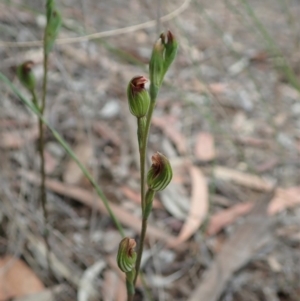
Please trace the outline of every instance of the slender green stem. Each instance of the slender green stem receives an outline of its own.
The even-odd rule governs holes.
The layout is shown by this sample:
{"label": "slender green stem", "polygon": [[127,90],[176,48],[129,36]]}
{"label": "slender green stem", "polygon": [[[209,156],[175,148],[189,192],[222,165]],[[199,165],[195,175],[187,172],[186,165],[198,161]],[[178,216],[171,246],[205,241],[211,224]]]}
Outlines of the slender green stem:
{"label": "slender green stem", "polygon": [[148,219],[149,216],[152,210],[152,206],[155,193],[155,191],[151,189],[148,189],[146,194],[145,197],[145,209],[143,213],[143,218]]}
{"label": "slender green stem", "polygon": [[139,273],[141,261],[143,251],[144,243],[147,227],[147,218],[143,218],[142,221],[142,225],[140,237],[138,250],[137,255],[136,266],[135,264],[136,273],[134,281],[134,285],[136,284],[137,278]]}
{"label": "slender green stem", "polygon": [[31,91],[32,95],[32,101],[34,105],[38,108],[39,108],[36,94],[34,89]]}
{"label": "slender green stem", "polygon": [[46,45],[44,45],[44,56],[43,65],[44,73],[43,77],[42,94],[42,98],[41,109],[40,107],[41,114],[44,114],[44,112],[46,101],[47,88],[48,68],[48,55],[46,53],[46,48],[45,50]]}
{"label": "slender green stem", "polygon": [[143,149],[144,153],[146,154],[148,139],[151,123],[152,117],[156,102],[156,99],[158,92],[159,89],[153,85],[151,82],[150,89],[150,96],[151,100],[149,108],[147,115],[145,128],[143,138]]}
{"label": "slender green stem", "polygon": [[40,191],[40,196],[43,214],[45,228],[44,231],[44,239],[47,251],[47,262],[49,273],[50,275],[51,273],[51,267],[50,256],[51,248],[49,240],[48,223],[48,219],[47,200],[45,184],[45,168],[44,147],[44,132],[43,123],[39,118],[39,144],[40,166],[40,174],[41,178]]}
{"label": "slender green stem", "polygon": [[139,144],[140,164],[140,174],[141,182],[140,180],[141,186],[141,190],[140,188],[141,196],[141,204],[142,212],[144,212],[145,204],[145,177],[146,177],[145,173],[145,169],[146,161],[145,162],[146,156],[146,148],[143,146],[144,144],[145,127],[146,123],[146,117],[142,117],[137,119],[138,123],[138,140]]}
{"label": "slender green stem", "polygon": [[127,301],[133,301],[133,299],[135,292],[134,288],[134,284],[127,279],[126,280],[127,296]]}
{"label": "slender green stem", "polygon": [[10,88],[29,109],[39,117],[42,121],[49,129],[52,133],[55,138],[70,156],[74,160],[81,170],[86,177],[90,182],[103,202],[105,207],[111,218],[115,224],[121,236],[125,237],[124,231],[120,223],[115,216],[110,208],[108,200],[105,195],[92,176],[85,167],[80,161],[79,159],[68,144],[52,126],[48,122],[41,114],[37,106],[32,103],[22,95],[20,91],[16,87],[7,77],[0,72],[0,80],[7,84]]}
{"label": "slender green stem", "polygon": [[[51,275],[51,267],[50,256],[51,248],[49,240],[48,223],[48,219],[47,200],[45,184],[45,169],[44,146],[44,132],[43,123],[41,119],[38,120],[39,126],[39,136],[38,147],[40,159],[40,174],[41,178],[40,191],[40,198],[42,207],[44,222],[45,227],[43,235],[46,247],[47,252],[46,256],[49,275]],[[42,116],[43,114],[43,110],[38,108],[38,102],[34,88],[31,92],[32,94],[32,101],[33,103],[40,112]]]}
{"label": "slender green stem", "polygon": [[146,118],[146,123],[145,123],[141,142],[139,142],[140,148],[141,175],[141,187],[142,207],[142,211],[143,215],[142,226],[140,236],[139,245],[137,253],[137,258],[135,267],[136,273],[134,281],[134,285],[135,284],[139,273],[144,243],[147,226],[147,218],[144,218],[145,202],[145,176],[146,158],[146,154],[148,139],[151,123],[151,121],[156,102],[157,93],[152,93],[150,86],[150,94],[151,100],[148,112]]}
{"label": "slender green stem", "polygon": [[136,274],[135,272],[135,268],[134,267],[131,271],[126,273],[126,281],[127,297],[127,301],[133,301],[133,299],[135,292],[134,278]]}
{"label": "slender green stem", "polygon": [[[45,228],[44,233],[44,240],[46,245],[47,251],[47,262],[49,273],[51,275],[51,267],[50,256],[51,248],[49,240],[48,223],[47,197],[46,193],[45,182],[46,177],[45,172],[44,144],[44,134],[43,121],[39,118],[39,143],[40,165],[40,174],[41,178],[40,191],[40,197],[42,208]],[[48,60],[48,56],[46,53],[46,42],[44,37],[44,55],[43,66],[44,72],[42,90],[42,101],[39,110],[41,115],[44,116],[45,105],[46,101],[47,85],[47,80]],[[39,105],[38,104],[35,93],[33,93],[33,97],[35,100],[35,105]]]}
{"label": "slender green stem", "polygon": [[[140,237],[139,246],[137,254],[136,266],[135,267],[136,271],[139,271],[140,267],[143,250],[144,242],[147,228],[147,224],[148,218],[152,208],[153,198],[154,200],[155,191],[149,188],[145,196],[145,200],[143,216],[141,233]],[[134,284],[136,283],[138,272],[135,275]]]}
{"label": "slender green stem", "polygon": [[142,213],[144,212],[145,208],[145,162],[145,153],[140,151],[140,165],[141,189],[141,203]]}

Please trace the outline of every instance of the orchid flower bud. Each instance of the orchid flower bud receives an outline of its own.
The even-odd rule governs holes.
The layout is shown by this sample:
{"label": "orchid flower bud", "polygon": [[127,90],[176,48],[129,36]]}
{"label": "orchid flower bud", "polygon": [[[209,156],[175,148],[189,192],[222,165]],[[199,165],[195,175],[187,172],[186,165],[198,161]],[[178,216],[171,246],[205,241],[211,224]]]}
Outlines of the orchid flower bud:
{"label": "orchid flower bud", "polygon": [[148,92],[145,88],[145,84],[148,80],[143,76],[136,76],[130,81],[127,90],[127,94],[130,112],[136,117],[139,118],[144,117],[147,113],[149,108],[150,102],[150,97]]}
{"label": "orchid flower bud", "polygon": [[160,191],[166,188],[170,182],[172,178],[173,174],[171,166],[169,161],[165,156],[158,152],[152,156],[152,165],[148,173],[147,178],[147,183],[150,190],[156,191]]}
{"label": "orchid flower bud", "polygon": [[26,61],[21,65],[17,67],[17,75],[20,81],[23,85],[26,88],[31,92],[33,92],[35,88],[36,83],[34,73],[33,75],[32,68],[34,64],[33,61]]}
{"label": "orchid flower bud", "polygon": [[134,249],[136,247],[136,243],[135,240],[127,237],[123,238],[125,239],[122,239],[119,245],[119,248],[117,256],[117,263],[121,271],[128,273],[132,271],[134,269],[137,255]]}
{"label": "orchid flower bud", "polygon": [[46,9],[47,15],[46,13],[47,20],[47,24],[45,30],[45,35],[44,39],[45,47],[45,54],[48,55],[52,50],[62,24],[62,17],[60,11],[56,8],[56,4],[54,0],[47,0],[46,5]]}
{"label": "orchid flower bud", "polygon": [[173,35],[169,30],[166,35],[162,33],[159,38],[154,45],[149,65],[150,77],[151,84],[150,89],[151,99],[155,99],[158,93],[160,87],[162,83],[164,76],[168,70],[170,66],[174,60],[177,53],[178,47],[178,43]]}
{"label": "orchid flower bud", "polygon": [[151,58],[149,64],[149,69],[151,85],[155,86],[158,90],[161,85],[163,79],[164,69],[164,57],[165,47],[161,38],[161,36],[156,42],[154,45],[152,52]]}
{"label": "orchid flower bud", "polygon": [[165,51],[164,70],[164,74],[165,74],[174,60],[176,56],[178,48],[178,43],[173,34],[169,31],[168,31],[166,36],[163,34],[161,34],[161,38],[165,47]]}

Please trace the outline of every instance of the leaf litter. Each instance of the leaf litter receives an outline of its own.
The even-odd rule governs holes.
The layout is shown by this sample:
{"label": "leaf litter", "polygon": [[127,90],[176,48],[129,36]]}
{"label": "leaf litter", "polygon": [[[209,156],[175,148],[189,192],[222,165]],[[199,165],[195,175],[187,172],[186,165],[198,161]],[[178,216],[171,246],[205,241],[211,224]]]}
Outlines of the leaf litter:
{"label": "leaf litter", "polygon": [[[165,140],[173,147],[172,161],[193,162],[184,167],[185,172],[174,177],[173,190],[158,194],[151,219],[146,249],[151,238],[156,242],[155,250],[172,252],[173,260],[167,261],[161,256],[154,257],[162,269],[158,275],[155,270],[152,251],[144,267],[147,279],[153,279],[158,286],[162,280],[166,286],[150,290],[155,300],[163,296],[165,300],[191,299],[200,292],[203,298],[238,301],[251,300],[273,300],[298,301],[300,276],[297,270],[299,260],[299,124],[299,94],[274,67],[270,58],[260,58],[260,53],[268,53],[267,49],[239,19],[226,3],[203,1],[201,10],[196,2],[172,24],[176,28],[181,47],[178,60],[167,75],[167,81],[159,96],[158,112],[154,117],[149,144],[151,152],[160,151]],[[34,268],[43,283],[54,290],[63,278],[66,286],[78,288],[78,282],[86,270],[102,259],[109,264],[106,269],[96,277],[93,287],[102,294],[104,281],[109,287],[120,287],[118,295],[102,297],[124,301],[124,285],[115,263],[115,246],[102,239],[105,234],[116,232],[101,202],[84,182],[81,173],[67,160],[47,157],[49,177],[47,182],[50,201],[50,238],[53,242],[55,279],[48,279],[45,270],[45,249],[41,234],[44,227],[38,206],[38,164],[35,151],[37,139],[27,111],[1,86],[2,93],[0,121],[1,149],[1,176],[0,252],[9,253],[19,240],[13,229],[17,229],[25,235],[26,244],[20,252],[27,264]],[[82,44],[58,46],[50,59],[49,82],[49,120],[71,145],[83,145],[83,152],[74,148],[86,165],[97,162],[93,167],[99,175],[99,182],[110,200],[114,210],[130,235],[138,235],[140,223],[139,195],[128,180],[138,183],[138,173],[134,165],[135,131],[129,128],[125,92],[128,79],[137,74],[144,74],[143,68],[156,33],[153,29]],[[118,4],[113,1],[100,7],[87,3],[85,10],[89,17],[87,24],[81,9],[62,6],[64,21],[73,22],[68,30],[62,29],[62,37],[71,35],[70,31],[85,24],[88,32],[92,28],[116,28],[132,23],[132,7],[136,13],[138,23],[149,15],[149,8],[142,6],[136,1]],[[3,41],[26,41],[42,35],[36,29],[36,19],[30,9],[25,11],[17,4],[13,9],[2,3]],[[295,66],[299,65],[299,58],[289,42],[291,37],[280,31],[274,31],[274,18],[285,28],[285,15],[277,4],[260,1],[251,3],[277,40],[284,41],[286,55]],[[1,52],[2,70],[13,78],[11,67],[27,56],[37,61],[37,79],[41,79],[42,48],[22,49],[10,48]],[[278,244],[267,243],[266,252],[258,252],[254,247],[261,239],[269,237],[268,231],[254,233],[262,219],[274,222]],[[265,214],[254,210],[260,195],[275,187],[276,191]],[[78,133],[88,131],[95,143],[92,150],[89,142],[81,142]],[[213,182],[217,179],[228,187],[235,184],[240,193],[228,189],[226,194]],[[232,76],[226,72],[239,62],[238,76]],[[291,14],[299,15],[299,6],[293,3]],[[52,136],[46,132],[47,143],[56,143]],[[42,13],[45,8],[38,4],[33,10]],[[247,222],[256,215],[258,225]],[[64,301],[76,299],[60,293]],[[123,203],[124,198],[131,203],[129,210]],[[214,194],[224,201],[213,202]],[[65,212],[75,211],[72,220]],[[236,8],[242,13],[244,8],[237,3]],[[74,98],[82,100],[74,107]],[[19,168],[23,169],[22,177],[18,178]],[[280,273],[276,271],[276,266],[284,267]],[[290,286],[282,285],[287,279],[291,282]],[[23,232],[24,223],[31,226]],[[217,274],[219,282],[211,281]],[[176,248],[166,249],[176,242]],[[76,94],[66,93],[73,88]],[[224,273],[219,277],[220,265]],[[144,61],[136,65],[141,56]],[[214,27],[207,19],[214,20]],[[168,6],[162,10],[172,11]],[[254,169],[260,176],[251,173]],[[172,3],[175,7],[180,1]]]}

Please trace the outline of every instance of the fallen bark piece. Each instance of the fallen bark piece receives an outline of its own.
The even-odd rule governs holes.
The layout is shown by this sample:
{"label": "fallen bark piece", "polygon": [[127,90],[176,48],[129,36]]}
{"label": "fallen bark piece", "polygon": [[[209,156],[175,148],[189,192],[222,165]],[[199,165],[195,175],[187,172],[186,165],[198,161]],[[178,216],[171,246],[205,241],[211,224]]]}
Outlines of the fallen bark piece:
{"label": "fallen bark piece", "polygon": [[250,212],[250,211],[253,207],[254,203],[250,202],[245,203],[237,204],[228,209],[223,210],[213,215],[210,220],[209,223],[206,233],[210,236],[215,234],[222,230],[222,229],[228,225],[232,224],[237,218],[246,214]]}
{"label": "fallen bark piece", "polygon": [[272,197],[274,192],[272,191],[256,202],[250,214],[246,217],[244,222],[224,245],[219,254],[217,254],[215,260],[205,274],[198,287],[194,291],[189,298],[188,301],[197,301],[202,300],[217,301],[220,297],[226,285],[234,273],[248,263],[257,251],[267,242],[271,239],[271,232],[269,228],[270,223],[270,219],[267,218],[267,207],[269,202]]}

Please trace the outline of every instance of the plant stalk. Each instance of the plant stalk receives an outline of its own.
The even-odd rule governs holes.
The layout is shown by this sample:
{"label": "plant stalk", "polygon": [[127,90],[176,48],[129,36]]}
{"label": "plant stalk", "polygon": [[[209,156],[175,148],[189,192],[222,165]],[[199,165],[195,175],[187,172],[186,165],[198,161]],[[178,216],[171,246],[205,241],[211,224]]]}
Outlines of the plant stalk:
{"label": "plant stalk", "polygon": [[[46,175],[45,174],[45,168],[44,145],[44,132],[43,121],[39,118],[39,144],[40,166],[40,174],[41,178],[40,191],[40,197],[42,208],[45,228],[44,233],[44,239],[47,250],[47,262],[49,274],[51,274],[51,267],[50,256],[51,248],[49,240],[48,223],[47,197],[46,193],[45,182]],[[48,59],[48,55],[46,54],[45,45],[44,46],[44,57],[43,64],[44,72],[42,90],[42,101],[39,110],[41,115],[44,116],[45,105],[46,101],[47,85],[47,79]],[[34,103],[37,107],[38,104],[35,93],[33,93]]]}
{"label": "plant stalk", "polygon": [[137,278],[139,273],[141,261],[143,251],[144,243],[147,227],[147,218],[142,217],[144,218],[142,220],[142,225],[140,237],[138,250],[137,254],[137,258],[135,267],[136,273],[134,280],[134,285],[136,284]]}
{"label": "plant stalk", "polygon": [[127,296],[127,301],[133,301],[133,299],[135,292],[134,288],[134,284],[127,279],[126,278],[126,282]]}
{"label": "plant stalk", "polygon": [[151,86],[150,88],[150,94],[151,100],[146,119],[142,136],[140,142],[139,140],[140,151],[141,173],[141,193],[142,211],[143,217],[139,245],[137,253],[137,258],[135,267],[136,273],[134,281],[135,286],[137,279],[139,273],[144,243],[147,226],[147,218],[144,218],[145,204],[145,182],[146,174],[145,176],[146,160],[146,154],[148,139],[151,123],[151,121],[156,102],[157,93],[151,93]]}
{"label": "plant stalk", "polygon": [[144,212],[145,204],[145,175],[146,155],[146,147],[144,147],[144,137],[145,133],[146,117],[142,117],[137,119],[138,123],[138,141],[139,145],[140,163],[140,171],[141,185],[140,189],[141,195],[141,203],[142,213]]}
{"label": "plant stalk", "polygon": [[44,239],[47,250],[47,262],[49,274],[51,274],[51,270],[50,256],[51,248],[49,240],[48,223],[48,219],[47,200],[45,184],[45,168],[44,147],[44,132],[43,123],[39,118],[39,144],[40,166],[41,183],[40,188],[40,195],[45,227],[44,232]]}
{"label": "plant stalk", "polygon": [[126,281],[127,297],[127,301],[133,301],[133,299],[135,292],[135,288],[134,281],[133,283],[135,273],[135,269],[134,268],[131,272],[127,273],[126,274]]}

